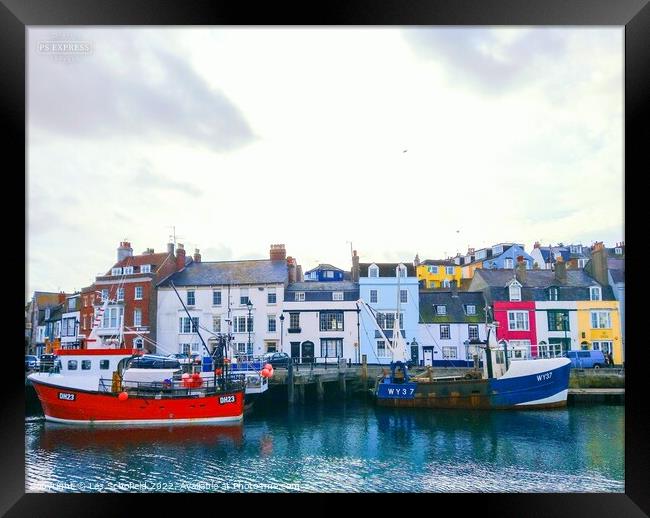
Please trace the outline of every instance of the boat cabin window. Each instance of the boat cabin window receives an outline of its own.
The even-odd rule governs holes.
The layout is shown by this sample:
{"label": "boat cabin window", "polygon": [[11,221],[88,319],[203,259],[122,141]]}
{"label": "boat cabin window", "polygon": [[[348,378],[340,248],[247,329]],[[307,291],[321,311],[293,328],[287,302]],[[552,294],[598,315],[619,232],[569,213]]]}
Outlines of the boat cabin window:
{"label": "boat cabin window", "polygon": [[77,370],[77,360],[68,360],[67,369],[70,370]]}
{"label": "boat cabin window", "polygon": [[100,360],[100,369],[103,370],[108,370],[109,368],[109,360]]}
{"label": "boat cabin window", "polygon": [[82,360],[81,363],[81,369],[84,370],[90,370],[91,368],[91,360]]}

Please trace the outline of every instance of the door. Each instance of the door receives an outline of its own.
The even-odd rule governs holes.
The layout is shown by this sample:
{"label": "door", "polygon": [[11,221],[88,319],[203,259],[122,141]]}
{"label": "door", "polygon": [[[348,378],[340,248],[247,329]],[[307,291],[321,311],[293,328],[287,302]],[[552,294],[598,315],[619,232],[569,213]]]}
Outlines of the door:
{"label": "door", "polygon": [[300,357],[300,342],[291,342],[291,358],[299,359]]}
{"label": "door", "polygon": [[433,348],[423,348],[423,352],[424,366],[432,366],[433,364]]}
{"label": "door", "polygon": [[411,345],[411,359],[414,365],[419,365],[419,346],[417,345]]}
{"label": "door", "polygon": [[312,341],[307,341],[302,343],[302,362],[307,363],[312,363],[314,360],[314,345]]}

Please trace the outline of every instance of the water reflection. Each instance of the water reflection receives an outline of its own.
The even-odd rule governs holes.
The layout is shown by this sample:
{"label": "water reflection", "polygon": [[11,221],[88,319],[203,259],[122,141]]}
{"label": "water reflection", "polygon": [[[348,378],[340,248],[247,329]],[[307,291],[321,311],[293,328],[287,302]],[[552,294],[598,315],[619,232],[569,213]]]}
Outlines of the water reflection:
{"label": "water reflection", "polygon": [[247,416],[243,426],[231,427],[205,426],[175,426],[135,429],[77,428],[34,421],[27,422],[27,486],[36,485],[39,480],[78,480],[83,477],[128,481],[207,481],[232,484],[207,490],[276,491],[525,491],[530,492],[623,491],[624,468],[623,461],[624,407],[577,407],[559,410],[507,412],[378,408],[355,400],[310,406],[260,406]]}

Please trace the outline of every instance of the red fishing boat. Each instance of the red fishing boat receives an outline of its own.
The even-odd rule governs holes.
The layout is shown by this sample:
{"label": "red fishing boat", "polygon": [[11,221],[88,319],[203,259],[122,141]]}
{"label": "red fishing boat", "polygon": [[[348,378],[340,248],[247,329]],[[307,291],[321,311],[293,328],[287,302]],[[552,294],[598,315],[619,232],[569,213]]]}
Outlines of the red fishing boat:
{"label": "red fishing boat", "polygon": [[77,349],[56,351],[55,367],[48,372],[33,373],[29,377],[40,399],[46,420],[63,423],[121,424],[202,423],[230,423],[242,421],[244,412],[244,382],[240,376],[229,374],[228,369],[216,371],[212,377],[202,377],[198,374],[183,373],[178,360],[152,355],[144,355],[137,349],[103,349]]}

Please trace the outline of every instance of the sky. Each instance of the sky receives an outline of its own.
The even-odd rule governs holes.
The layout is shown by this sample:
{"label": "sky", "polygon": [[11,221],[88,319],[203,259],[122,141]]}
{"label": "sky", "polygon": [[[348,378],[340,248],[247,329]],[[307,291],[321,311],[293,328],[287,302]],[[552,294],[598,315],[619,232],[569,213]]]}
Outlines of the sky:
{"label": "sky", "polygon": [[72,292],[88,285],[113,265],[120,241],[129,240],[136,254],[150,248],[162,253],[174,233],[190,254],[198,247],[204,261],[268,258],[270,243],[283,243],[305,272],[322,262],[349,269],[352,246],[364,262],[440,259],[502,242],[555,244],[604,242],[608,247],[623,239],[623,85],[623,28],[460,27],[284,28],[84,28],[29,27],[27,51],[27,256],[26,301],[35,290]]}

